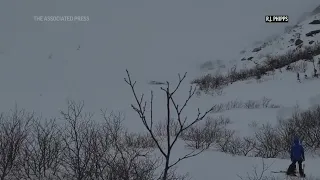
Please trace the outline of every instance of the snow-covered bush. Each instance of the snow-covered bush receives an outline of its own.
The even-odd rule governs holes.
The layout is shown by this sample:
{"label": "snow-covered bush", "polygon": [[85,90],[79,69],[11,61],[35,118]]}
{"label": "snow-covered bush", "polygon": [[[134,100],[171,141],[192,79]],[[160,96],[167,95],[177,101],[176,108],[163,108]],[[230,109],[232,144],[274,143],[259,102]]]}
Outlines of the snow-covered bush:
{"label": "snow-covered bush", "polygon": [[[159,122],[155,124],[155,127],[156,135],[160,137],[166,137],[167,131],[167,125],[165,121],[159,121]],[[170,125],[169,123],[169,132],[171,136],[173,136],[177,135],[177,134],[179,130],[179,123],[174,121],[169,121]]]}
{"label": "snow-covered bush", "polygon": [[203,123],[199,123],[198,125],[194,126],[189,129],[183,134],[182,139],[184,140],[188,147],[191,147],[197,149],[201,149],[206,148],[206,149],[215,144],[216,142],[221,141],[221,139],[225,138],[224,136],[225,134],[223,133],[226,129],[227,124],[230,124],[230,120],[231,119],[220,116],[221,117],[214,119],[216,118],[208,117],[207,120]]}
{"label": "snow-covered bush", "polygon": [[282,141],[281,137],[278,135],[277,130],[277,129],[270,124],[264,124],[266,125],[262,125],[256,133],[255,131],[255,135],[254,137],[256,141],[255,150],[255,156],[259,157],[270,158],[278,157],[283,151],[282,146],[281,148]]}
{"label": "snow-covered bush", "polygon": [[[222,152],[228,153],[233,155],[246,156],[253,156],[253,152],[255,148],[255,145],[256,143],[254,139],[250,137],[238,137],[233,133],[229,134],[228,138],[227,138],[228,140],[221,143],[221,140],[218,144],[218,149]],[[235,132],[230,130],[229,130],[228,132]]]}
{"label": "snow-covered bush", "polygon": [[269,158],[279,158],[288,157],[294,136],[298,135],[300,138],[306,150],[314,152],[318,151],[320,148],[320,106],[313,108],[304,111],[300,111],[296,110],[289,119],[279,119],[277,124],[273,126],[270,124],[265,124],[260,127],[259,128],[254,137],[255,145],[254,152],[255,150],[255,156]]}
{"label": "snow-covered bush", "polygon": [[320,148],[320,106],[317,106],[317,107],[309,109],[305,111],[301,112],[294,112],[291,118],[284,120],[279,120],[278,130],[281,136],[284,141],[288,146],[288,143],[292,142],[292,139],[293,135],[299,135],[305,147],[310,150],[316,150]]}
{"label": "snow-covered bush", "polygon": [[144,149],[151,148],[156,148],[156,143],[155,143],[150,135],[145,133],[129,133],[124,137],[126,138],[126,142],[129,147],[140,148]]}
{"label": "snow-covered bush", "polygon": [[226,103],[215,104],[212,109],[211,113],[217,113],[226,111],[234,109],[250,109],[269,108],[279,108],[280,106],[281,105],[271,104],[270,105],[271,100],[270,98],[264,97],[260,100],[249,100],[245,101],[237,100],[233,100]]}
{"label": "snow-covered bush", "polygon": [[[256,78],[260,79],[261,77],[265,75],[269,72],[285,67],[301,60],[312,60],[314,56],[319,55],[320,53],[320,43],[316,43],[312,46],[308,46],[298,50],[289,50],[286,54],[277,56],[268,56],[265,61],[261,64],[254,67],[250,69],[245,69],[237,70],[234,67],[230,69],[227,75],[218,74],[214,75],[209,74],[198,78],[194,79],[191,83],[198,85],[201,90],[207,93],[215,89],[222,88],[237,81],[241,81],[256,77]],[[302,68],[304,67],[304,64],[301,64]]]}
{"label": "snow-covered bush", "polygon": [[110,113],[110,115],[103,114],[104,122],[96,123],[91,119],[91,114],[83,111],[84,104],[69,101],[67,110],[61,112],[65,124],[58,125],[54,120],[44,120],[35,116],[34,114],[21,111],[16,109],[10,113],[0,116],[0,158],[2,159],[0,163],[0,179],[39,179],[48,180],[63,179],[74,180],[87,179],[140,180],[150,180],[155,179],[156,170],[160,162],[152,156],[153,148],[154,144],[150,143],[150,137],[139,134],[128,133],[122,124],[123,116],[119,114]]}
{"label": "snow-covered bush", "polygon": [[[231,123],[230,119],[221,116],[217,119],[209,117],[205,123],[200,123],[186,131],[182,138],[186,142],[187,146],[197,149],[213,147],[219,151],[234,155],[249,156],[268,158],[288,158],[293,139],[296,134],[300,137],[306,149],[306,150],[315,152],[320,150],[320,106],[302,112],[298,111],[294,112],[290,118],[286,119],[279,119],[277,124],[273,125],[269,124],[263,124],[260,126],[256,123],[252,126],[256,129],[254,135],[249,137],[238,137],[234,130],[228,129],[228,125]],[[217,106],[215,110],[218,112],[225,110],[226,107],[233,108],[237,108],[241,104],[235,101],[227,106]],[[264,106],[269,106],[269,98],[263,98]]]}
{"label": "snow-covered bush", "polygon": [[193,84],[197,84],[199,88],[199,90],[206,92],[204,93],[208,93],[211,91],[209,90],[213,90],[217,89],[222,88],[228,84],[228,79],[223,76],[224,75],[218,74],[214,75],[210,74],[203,76],[192,81]]}

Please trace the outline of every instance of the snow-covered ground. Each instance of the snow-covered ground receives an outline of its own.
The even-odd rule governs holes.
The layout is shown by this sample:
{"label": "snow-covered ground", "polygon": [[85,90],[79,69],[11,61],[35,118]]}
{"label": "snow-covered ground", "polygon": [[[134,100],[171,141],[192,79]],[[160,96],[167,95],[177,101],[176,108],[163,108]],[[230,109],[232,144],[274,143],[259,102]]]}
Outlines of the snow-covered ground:
{"label": "snow-covered ground", "polygon": [[[276,0],[266,1],[247,0],[239,1],[232,0],[214,1],[203,0],[199,1],[184,0],[174,1],[71,1],[39,1],[35,0],[25,1],[5,0],[0,3],[0,83],[0,107],[1,111],[7,111],[16,103],[21,107],[41,113],[46,117],[56,117],[60,109],[64,109],[66,99],[84,100],[88,111],[99,113],[100,108],[125,112],[127,125],[133,131],[140,131],[144,130],[138,117],[132,109],[130,105],[134,100],[129,88],[123,79],[126,75],[125,69],[129,70],[133,79],[138,81],[136,85],[137,91],[149,95],[150,89],[155,91],[154,117],[160,120],[165,118],[165,95],[158,85],[148,85],[150,80],[178,82],[178,73],[188,72],[187,78],[181,86],[175,97],[181,104],[187,95],[191,80],[202,74],[215,71],[211,70],[203,71],[199,67],[203,62],[219,59],[229,68],[234,63],[244,65],[240,58],[253,56],[251,50],[257,46],[248,47],[245,54],[237,55],[243,48],[248,46],[255,40],[263,39],[270,35],[281,31],[286,24],[264,24],[264,15],[275,14],[288,14],[293,22],[299,18],[298,12],[310,11],[319,4],[316,0],[309,0],[302,4],[299,0],[284,1],[280,2]],[[297,82],[295,73],[284,71],[263,78],[263,81],[249,80],[232,84],[224,89],[221,96],[201,95],[192,99],[185,111],[185,115],[191,119],[196,116],[198,106],[203,111],[209,109],[212,105],[237,100],[259,100],[264,97],[271,98],[273,103],[281,108],[265,109],[237,109],[208,115],[212,116],[223,115],[230,118],[233,123],[229,126],[243,136],[249,135],[253,132],[247,125],[253,121],[260,123],[275,123],[278,117],[289,117],[297,104],[304,109],[320,103],[319,80],[306,80],[301,76],[302,83]],[[183,161],[178,167],[178,172],[189,173],[195,180],[208,180],[217,179],[234,180],[251,171],[256,164],[261,166],[261,159],[257,158],[231,156],[220,152],[207,151],[202,154],[189,160]],[[66,16],[89,16],[90,20],[86,22],[36,22],[33,16],[49,16],[47,15]],[[278,40],[254,56],[260,58],[264,54],[280,52],[286,49],[292,34],[281,36],[284,40]],[[306,157],[306,174],[320,176],[318,169],[320,162],[319,157]],[[273,163],[269,170],[282,170],[287,168],[290,160],[266,159],[267,164]],[[187,151],[180,141],[174,152],[174,158]],[[308,20],[302,22],[301,36],[311,30]],[[307,43],[311,38],[301,38]],[[246,21],[236,21],[235,17]],[[228,69],[220,67],[220,72]],[[312,73],[312,68],[308,68],[308,73]]]}

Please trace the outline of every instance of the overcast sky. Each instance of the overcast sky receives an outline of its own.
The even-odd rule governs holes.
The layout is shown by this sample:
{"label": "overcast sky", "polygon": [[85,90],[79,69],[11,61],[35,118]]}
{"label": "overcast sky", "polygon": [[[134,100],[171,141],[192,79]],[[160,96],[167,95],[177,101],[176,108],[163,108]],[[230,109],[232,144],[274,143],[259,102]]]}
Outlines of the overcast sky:
{"label": "overcast sky", "polygon": [[[148,52],[153,54],[163,52],[172,53],[172,57],[177,56],[190,56],[218,57],[225,58],[226,53],[221,50],[228,48],[230,53],[236,52],[244,46],[256,40],[262,39],[269,34],[280,32],[284,25],[277,24],[264,24],[264,15],[273,14],[282,14],[289,15],[292,23],[304,12],[311,10],[318,5],[316,0],[270,0],[266,1],[258,0],[154,0],[94,0],[90,1],[78,0],[70,0],[66,1],[58,0],[54,1],[44,0],[30,0],[26,1],[18,0],[3,0],[0,2],[1,18],[1,39],[8,37],[15,32],[32,31],[40,31],[33,20],[33,15],[82,15],[90,17],[90,23],[85,25],[93,29],[101,27],[105,30],[105,37],[109,38],[108,44],[127,44],[121,48],[122,52],[131,51],[142,52],[148,56]],[[3,51],[10,49],[10,40],[1,41],[1,46]],[[121,49],[115,45],[110,51],[115,51]],[[119,59],[116,57],[109,57],[115,59]]]}
{"label": "overcast sky", "polygon": [[[229,60],[243,48],[258,40],[262,40],[272,34],[282,32],[285,24],[265,24],[264,15],[289,15],[291,23],[296,21],[304,12],[313,10],[318,5],[318,0],[210,0],[76,0],[0,0],[0,7],[0,93],[0,107],[6,109],[12,107],[14,101],[32,109],[39,110],[49,114],[57,109],[64,99],[71,96],[76,96],[89,101],[93,109],[102,108],[102,102],[109,100],[123,88],[123,69],[128,68],[135,72],[139,72],[138,78],[148,77],[157,78],[154,74],[160,74],[164,77],[171,73],[176,73],[177,69],[165,66],[165,61],[174,64],[188,64],[217,59]],[[45,15],[72,16],[89,16],[89,22],[47,23],[34,22],[33,16],[47,16]],[[124,104],[116,104],[110,108],[118,108]],[[76,49],[81,46],[79,54]]]}

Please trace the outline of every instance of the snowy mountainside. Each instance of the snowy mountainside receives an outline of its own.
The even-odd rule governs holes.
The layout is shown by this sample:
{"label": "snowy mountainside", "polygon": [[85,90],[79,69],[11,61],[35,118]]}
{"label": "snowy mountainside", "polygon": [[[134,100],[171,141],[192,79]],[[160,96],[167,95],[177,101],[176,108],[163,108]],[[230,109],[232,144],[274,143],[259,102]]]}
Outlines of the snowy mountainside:
{"label": "snowy mountainside", "polygon": [[299,23],[292,27],[288,27],[285,33],[277,36],[266,41],[253,47],[247,48],[240,52],[241,61],[243,61],[242,67],[251,67],[257,64],[261,64],[265,60],[267,56],[274,56],[283,55],[291,50],[296,51],[294,50],[302,49],[306,47],[311,46],[318,42],[320,39],[320,33],[317,31],[320,31],[320,14],[318,13],[307,18],[303,21]]}
{"label": "snowy mountainside", "polygon": [[[201,92],[196,100],[208,105],[217,103],[224,104],[235,102],[241,102],[256,101],[264,97],[270,98],[272,103],[276,105],[276,108],[256,108],[250,109],[241,107],[227,109],[217,113],[211,113],[210,116],[216,117],[223,116],[230,119],[231,123],[227,128],[234,130],[238,137],[247,137],[252,136],[261,125],[269,123],[273,126],[277,124],[278,120],[284,118],[290,118],[295,111],[299,110],[305,110],[312,107],[320,105],[319,83],[320,79],[312,77],[315,69],[320,73],[320,66],[318,62],[320,59],[320,55],[317,55],[313,57],[314,62],[303,59],[290,64],[293,70],[288,70],[284,67],[277,69],[273,72],[269,72],[258,80],[254,77],[230,83],[217,91],[208,93]],[[312,47],[318,45],[320,38],[320,13],[311,14],[291,28],[287,28],[285,33],[273,37],[261,43],[257,43],[253,46],[247,48],[240,52],[239,56],[233,60],[227,61],[218,60],[212,61],[208,61],[198,66],[199,70],[199,74],[204,75],[210,74],[214,76],[220,74],[227,75],[232,67],[235,67],[239,70],[254,68],[258,65],[264,65],[267,58],[281,56],[289,52],[302,50],[308,47]],[[258,158],[244,157],[232,157],[213,152],[211,161],[208,156],[203,154],[196,158],[192,163],[206,163],[208,168],[200,171],[193,171],[192,174],[200,179],[210,179],[210,176],[215,175],[221,179],[230,179],[246,172],[250,171],[250,167],[257,163],[261,168],[261,163]],[[311,153],[306,153],[306,168],[305,172],[307,175],[318,176],[320,175],[316,168],[320,162],[320,158]],[[281,170],[286,170],[290,161],[289,159],[265,159],[273,166],[266,172]],[[217,165],[212,170],[210,161],[229,162],[225,164]],[[225,169],[232,169],[228,175],[221,175],[219,172]],[[192,166],[183,164],[182,165],[184,172],[188,169],[192,170]],[[244,167],[249,169],[239,169],[242,165],[247,163]],[[204,172],[209,170],[211,175],[208,175]],[[297,73],[300,74],[299,82],[297,78]],[[257,123],[257,128],[251,125]],[[205,154],[210,154],[212,152],[205,152]],[[225,160],[230,157],[232,160]],[[234,161],[233,165],[228,164]],[[217,160],[221,157],[221,161]],[[280,179],[284,177],[279,176]]]}

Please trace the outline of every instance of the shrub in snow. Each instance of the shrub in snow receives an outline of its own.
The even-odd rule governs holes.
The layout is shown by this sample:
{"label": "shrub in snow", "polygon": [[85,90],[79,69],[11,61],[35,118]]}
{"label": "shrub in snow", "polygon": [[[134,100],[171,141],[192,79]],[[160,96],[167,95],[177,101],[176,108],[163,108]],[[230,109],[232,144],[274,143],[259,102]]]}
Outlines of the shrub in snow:
{"label": "shrub in snow", "polygon": [[258,101],[249,100],[244,103],[245,107],[245,108],[250,109],[256,109],[260,107],[260,104],[256,102]]}
{"label": "shrub in snow", "polygon": [[83,112],[84,102],[78,103],[69,100],[66,110],[61,112],[64,123],[61,127],[53,120],[45,120],[38,118],[33,114],[22,111],[16,109],[8,114],[4,114],[0,118],[0,158],[2,159],[0,163],[0,179],[41,179],[45,180],[64,179],[115,179],[150,180],[155,178],[157,166],[160,162],[152,158],[154,144],[150,142],[150,138],[142,134],[129,133],[122,125],[123,116],[119,114],[110,113],[110,116],[103,112],[104,122],[98,123],[92,120],[92,114]]}
{"label": "shrub in snow", "polygon": [[[155,132],[157,136],[162,137],[166,137],[167,133],[167,126],[166,122],[162,121],[158,121],[160,122],[156,123],[154,129],[155,127]],[[178,134],[179,128],[179,123],[175,121],[173,119],[169,121],[169,132],[171,136],[176,136]]]}
{"label": "shrub in snow", "polygon": [[303,112],[294,114],[292,118],[287,121],[289,121],[294,124],[296,128],[296,132],[300,135],[302,140],[306,147],[313,149],[317,149],[320,148],[320,106],[316,107],[317,108],[307,110]]}
{"label": "shrub in snow", "polygon": [[252,155],[255,148],[255,140],[250,137],[246,137],[242,138],[236,136],[234,130],[227,129],[227,125],[231,123],[230,119],[220,116],[218,119],[208,118],[206,122],[202,124],[198,124],[198,125],[191,128],[181,137],[186,142],[187,146],[195,149],[200,149],[204,148],[206,149],[212,147],[222,152],[228,153],[234,155],[238,155],[247,156]]}
{"label": "shrub in snow", "polygon": [[280,106],[281,105],[271,104],[270,105],[271,100],[270,98],[264,97],[260,100],[249,100],[242,102],[244,101],[236,100],[230,101],[226,103],[215,104],[212,108],[211,114],[212,113],[217,113],[227,111],[227,110],[238,109],[244,108],[245,109],[250,109],[269,108],[279,108]]}
{"label": "shrub in snow", "polygon": [[208,117],[206,121],[203,123],[199,123],[198,125],[194,126],[189,129],[183,134],[182,139],[184,140],[188,147],[191,147],[197,149],[201,149],[205,148],[206,149],[213,145],[216,142],[220,140],[218,139],[224,138],[224,133],[223,133],[226,129],[226,125],[231,123],[229,118],[225,118],[221,116],[221,117],[215,119],[211,117]]}
{"label": "shrub in snow", "polygon": [[232,151],[232,143],[235,137],[235,131],[233,130],[229,130],[231,129],[224,128],[221,133],[221,135],[219,139],[217,139],[216,144],[217,149],[222,152],[229,153],[233,152]]}
{"label": "shrub in snow", "polygon": [[[234,130],[228,129],[228,125],[231,123],[230,119],[220,116],[219,119],[208,118],[206,122],[197,126],[195,126],[187,131],[182,137],[188,146],[196,149],[213,147],[220,151],[234,155],[251,156],[269,158],[287,158],[292,144],[292,139],[296,134],[300,137],[307,151],[318,152],[320,149],[320,106],[301,112],[297,110],[293,113],[291,118],[285,119],[279,119],[277,124],[273,126],[270,124],[264,124],[259,126],[256,121],[248,126],[255,128],[255,132],[253,136],[249,137],[237,137]],[[227,104],[215,106],[215,112],[219,112],[229,108],[237,108],[244,105],[246,107],[245,103],[240,103],[240,101],[234,101]],[[263,98],[262,103],[264,107],[270,107],[269,103],[271,99]],[[254,105],[250,105],[251,107],[255,107]],[[250,102],[249,104],[256,104]]]}
{"label": "shrub in snow", "polygon": [[156,144],[153,140],[151,136],[149,134],[139,133],[128,133],[125,137],[125,139],[127,146],[135,148],[140,148],[144,149],[151,148],[156,148]]}
{"label": "shrub in snow", "polygon": [[[284,67],[288,67],[288,65],[301,60],[312,60],[314,56],[319,55],[320,53],[320,44],[318,43],[313,44],[315,45],[302,48],[298,50],[289,50],[286,54],[277,56],[268,56],[266,60],[262,64],[250,69],[244,69],[238,70],[234,67],[230,69],[227,75],[218,74],[214,75],[209,75],[211,74],[194,79],[191,83],[198,85],[200,89],[206,93],[213,89],[224,88],[224,87],[237,81],[241,81],[246,80],[250,78],[256,78],[260,79],[263,75],[267,75],[267,73]],[[301,66],[305,66],[303,63]]]}
{"label": "shrub in snow", "polygon": [[314,152],[318,151],[320,147],[320,106],[314,108],[306,110],[301,112],[297,110],[293,113],[291,118],[285,119],[279,119],[277,124],[274,126],[269,125],[271,124],[262,125],[255,134],[254,138],[256,142],[255,147],[255,156],[272,158],[279,157],[287,157],[291,147],[292,143],[292,139],[296,134],[300,137],[304,145],[305,149],[309,151]]}
{"label": "shrub in snow", "polygon": [[271,124],[265,124],[267,125],[262,125],[256,133],[255,131],[255,135],[254,137],[256,141],[255,152],[255,156],[259,157],[270,158],[278,157],[282,152],[282,149],[280,145],[282,144],[281,138],[278,134],[276,130],[276,128],[272,127]]}
{"label": "shrub in snow", "polygon": [[218,144],[218,149],[222,152],[228,153],[233,155],[246,156],[253,156],[253,152],[255,148],[255,145],[256,143],[254,139],[250,137],[244,137],[242,138],[235,136],[234,131],[228,130],[229,134],[227,134],[227,138],[222,140],[227,140],[225,141],[219,141]]}

